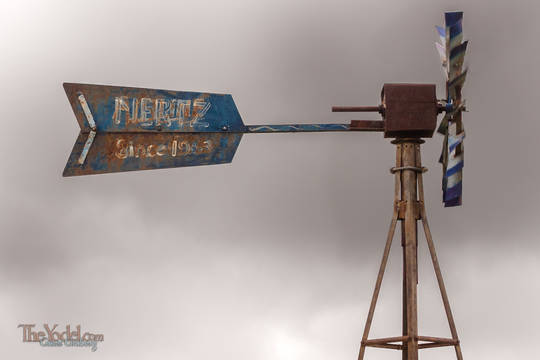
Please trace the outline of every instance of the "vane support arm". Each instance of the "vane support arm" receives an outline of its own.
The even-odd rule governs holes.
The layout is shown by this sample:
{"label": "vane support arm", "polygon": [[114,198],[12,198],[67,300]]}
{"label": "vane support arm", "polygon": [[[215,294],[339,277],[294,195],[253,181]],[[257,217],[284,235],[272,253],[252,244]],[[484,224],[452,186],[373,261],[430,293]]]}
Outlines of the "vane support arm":
{"label": "vane support arm", "polygon": [[349,124],[304,124],[262,125],[247,125],[245,133],[278,133],[311,132],[337,132],[354,130],[355,131],[384,131],[384,121],[359,120],[354,120]]}

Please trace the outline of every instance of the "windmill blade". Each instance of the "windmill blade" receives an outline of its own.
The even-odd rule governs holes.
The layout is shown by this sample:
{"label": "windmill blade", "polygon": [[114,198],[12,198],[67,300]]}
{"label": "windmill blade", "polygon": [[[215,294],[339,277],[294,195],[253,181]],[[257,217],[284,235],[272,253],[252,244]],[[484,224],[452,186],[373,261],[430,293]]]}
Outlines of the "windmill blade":
{"label": "windmill blade", "polygon": [[[444,33],[441,27],[437,27],[439,37],[445,36],[444,46],[445,54],[443,65],[447,82],[447,102],[451,105],[442,120],[437,131],[444,135],[443,147],[439,161],[443,167],[443,178],[442,182],[443,194],[443,200],[446,207],[459,206],[462,202],[462,175],[464,163],[463,142],[465,135],[462,122],[462,113],[465,106],[461,96],[461,92],[467,75],[467,69],[463,70],[463,65],[468,42],[463,42],[462,19],[463,21],[463,12],[447,12],[445,16],[445,22]],[[437,49],[440,55],[442,47],[437,45]]]}
{"label": "windmill blade", "polygon": [[[445,12],[445,31],[447,48],[450,52],[452,46],[449,46],[449,43],[456,42],[458,38],[462,37],[462,25],[461,25],[463,17],[463,12],[459,11],[460,12]],[[461,43],[461,41],[458,42]]]}
{"label": "windmill blade", "polygon": [[[350,124],[306,124],[245,126],[231,95],[193,92],[84,84],[65,83],[64,87],[80,128],[80,132],[66,165],[63,176],[71,176],[166,168],[230,163],[234,155],[244,133],[311,132],[334,131],[350,131]],[[379,126],[375,131],[382,131]]]}
{"label": "windmill blade", "polygon": [[449,56],[448,71],[448,79],[453,79],[460,75],[462,72],[465,54],[468,43],[468,41],[466,41],[461,44],[457,46],[452,49]]}
{"label": "windmill blade", "polygon": [[446,45],[447,51],[449,54],[453,49],[461,44],[463,39],[462,27],[462,23],[461,20],[449,26],[447,25],[446,33],[447,35],[447,41]]}
{"label": "windmill blade", "polygon": [[436,26],[437,31],[441,42],[440,42],[443,47],[446,47],[446,32],[445,28],[438,26]]}
{"label": "windmill blade", "polygon": [[435,44],[442,64],[443,71],[445,75],[445,78],[448,79],[447,77],[448,75],[447,67],[448,65],[446,55],[446,50],[445,46],[440,44],[441,43],[436,42]]}
{"label": "windmill blade", "polygon": [[451,80],[448,81],[448,90],[449,96],[453,103],[460,102],[461,102],[461,90],[464,84],[466,77],[467,73],[467,69],[460,74]]}

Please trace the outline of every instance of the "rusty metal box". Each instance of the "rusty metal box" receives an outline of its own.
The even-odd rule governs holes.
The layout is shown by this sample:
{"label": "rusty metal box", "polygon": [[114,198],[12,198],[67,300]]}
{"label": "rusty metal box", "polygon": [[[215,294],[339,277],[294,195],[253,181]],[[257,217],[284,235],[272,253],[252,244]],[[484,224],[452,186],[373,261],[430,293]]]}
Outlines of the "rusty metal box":
{"label": "rusty metal box", "polygon": [[436,88],[434,84],[384,84],[381,96],[384,109],[383,117],[385,124],[384,137],[397,137],[401,138],[410,137],[432,137],[436,124],[438,112],[436,94]]}

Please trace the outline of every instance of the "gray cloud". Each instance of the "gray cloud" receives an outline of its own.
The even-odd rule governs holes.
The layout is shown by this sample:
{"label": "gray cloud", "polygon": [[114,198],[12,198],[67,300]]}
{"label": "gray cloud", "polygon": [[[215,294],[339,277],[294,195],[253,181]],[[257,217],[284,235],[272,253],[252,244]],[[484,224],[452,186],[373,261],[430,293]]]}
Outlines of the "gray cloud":
{"label": "gray cloud", "polygon": [[[468,60],[471,70],[464,94],[468,101],[464,203],[460,209],[444,209],[441,204],[439,154],[442,139],[436,136],[423,146],[429,216],[466,358],[534,357],[540,295],[538,225],[539,180],[536,109],[540,53],[537,46],[539,4],[528,0],[514,4],[501,1],[283,1],[212,0],[203,2],[141,1],[46,2],[20,1],[0,5],[2,101],[0,143],[0,227],[0,307],[1,358],[80,359],[156,358],[293,359],[355,358],[391,213],[393,148],[380,134],[286,134],[245,136],[232,164],[63,179],[60,174],[79,130],[60,84],[64,81],[232,93],[246,124],[334,122],[350,121],[349,115],[330,113],[331,105],[376,105],[383,82],[436,82],[441,96],[443,80],[434,45],[434,24],[441,23],[444,10],[462,9],[465,13],[465,36],[471,41]],[[36,344],[22,344],[19,323],[81,324],[85,330],[105,333],[105,340],[95,354],[86,349],[45,349]],[[373,329],[374,337],[400,334],[400,245],[395,241]],[[445,337],[449,333],[425,245],[420,246],[420,329],[427,334]],[[453,359],[452,350],[430,350],[425,356]],[[390,358],[397,354],[373,350],[369,355]]]}

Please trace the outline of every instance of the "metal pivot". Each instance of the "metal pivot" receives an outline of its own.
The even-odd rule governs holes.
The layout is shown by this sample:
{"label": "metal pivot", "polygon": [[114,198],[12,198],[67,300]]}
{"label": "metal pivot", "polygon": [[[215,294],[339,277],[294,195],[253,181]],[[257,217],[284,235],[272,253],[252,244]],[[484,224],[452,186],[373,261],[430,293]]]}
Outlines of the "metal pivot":
{"label": "metal pivot", "polygon": [[[402,360],[418,360],[418,349],[448,346],[454,346],[456,354],[458,360],[463,359],[456,329],[448,298],[427,220],[424,199],[422,174],[426,171],[421,164],[420,145],[424,141],[420,139],[396,139],[392,143],[396,145],[396,165],[391,171],[395,177],[393,214],[380,267],[363,334],[358,359],[363,360],[366,347],[375,347],[402,350]],[[375,309],[381,286],[396,226],[398,220],[401,220],[403,256],[403,332],[402,336],[373,339],[368,339]],[[417,220],[422,220],[423,228],[433,264],[449,325],[452,338],[444,338],[418,335],[417,303],[417,285],[418,281],[417,260]]]}

